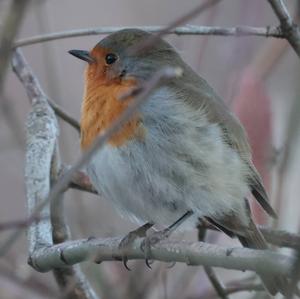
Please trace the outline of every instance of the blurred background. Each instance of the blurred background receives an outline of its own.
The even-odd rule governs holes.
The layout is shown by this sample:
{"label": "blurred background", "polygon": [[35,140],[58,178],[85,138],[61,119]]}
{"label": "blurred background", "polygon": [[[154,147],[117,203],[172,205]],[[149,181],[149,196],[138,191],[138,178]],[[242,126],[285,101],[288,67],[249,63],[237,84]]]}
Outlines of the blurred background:
{"label": "blurred background", "polygon": [[[300,193],[299,108],[299,58],[285,41],[260,37],[237,37],[181,36],[167,35],[166,39],[176,47],[186,61],[215,88],[217,92],[231,107],[246,127],[253,150],[254,162],[262,175],[270,195],[272,203],[279,215],[279,220],[274,226],[294,232],[299,230]],[[87,1],[73,0],[32,0],[26,10],[16,40],[40,34],[75,29],[106,26],[117,26],[132,27],[146,25],[167,25],[176,18],[197,6],[201,1],[161,0],[91,0]],[[88,263],[82,265],[96,291],[104,298],[214,298],[215,294],[201,267],[189,267],[178,264],[168,270],[168,265],[156,262],[151,271],[141,262],[130,262],[131,272],[126,271],[120,262],[108,262],[100,265]],[[6,75],[0,99],[0,223],[26,218],[26,204],[24,183],[25,127],[26,114],[30,111],[30,105],[23,87],[9,68]],[[83,88],[83,76],[84,64],[66,53],[71,49],[89,49],[104,36],[90,36],[58,40],[24,47],[23,51],[47,95],[79,120]],[[123,235],[136,226],[121,218],[109,203],[89,194],[70,190],[66,197],[67,220],[71,227],[73,238],[99,237]],[[23,235],[4,258],[0,258],[0,298],[53,298],[58,290],[51,273],[37,273],[27,265],[27,236]],[[267,2],[259,0],[245,1],[227,0],[220,3],[188,23],[198,25],[236,26],[241,25],[258,26],[277,25],[278,21]],[[80,156],[79,139],[77,132],[66,123],[61,122],[60,146],[63,162],[71,164]],[[12,1],[0,0],[0,32]],[[239,244],[218,233],[208,235],[208,241],[226,244]],[[241,276],[233,271],[217,270],[225,282]],[[196,232],[175,235],[175,238],[196,240]],[[291,14],[297,19],[297,1],[288,1]],[[254,206],[257,222],[266,223],[265,215]],[[0,231],[0,245],[4,242],[10,231]],[[247,298],[254,293],[239,293],[232,298]]]}

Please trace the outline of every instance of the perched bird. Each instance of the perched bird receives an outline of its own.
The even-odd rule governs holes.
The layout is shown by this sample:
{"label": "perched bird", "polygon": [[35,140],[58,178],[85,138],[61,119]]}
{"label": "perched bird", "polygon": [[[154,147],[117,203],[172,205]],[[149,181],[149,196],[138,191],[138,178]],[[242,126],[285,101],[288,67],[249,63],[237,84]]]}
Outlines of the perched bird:
{"label": "perched bird", "polygon": [[[122,214],[148,228],[155,224],[172,227],[179,223],[185,228],[195,228],[200,219],[204,219],[231,236],[236,235],[244,246],[260,249],[268,248],[265,240],[251,218],[251,212],[246,198],[252,193],[265,211],[272,217],[277,216],[268,202],[268,198],[260,177],[251,160],[251,152],[244,129],[240,123],[205,80],[196,74],[183,60],[170,44],[160,38],[140,51],[131,51],[153,35],[137,29],[126,29],[112,34],[100,41],[91,51],[71,50],[69,53],[89,63],[85,69],[84,92],[81,119],[81,146],[83,150],[87,149],[99,134],[108,128],[126,109],[132,99],[120,100],[123,94],[146,83],[159,70],[164,67],[178,67],[182,69],[182,76],[165,82],[154,89],[140,109],[112,136],[104,147],[96,153],[87,166],[87,171],[95,188],[108,199],[115,204]],[[282,280],[278,278],[262,276],[262,280],[271,294],[276,294]]]}

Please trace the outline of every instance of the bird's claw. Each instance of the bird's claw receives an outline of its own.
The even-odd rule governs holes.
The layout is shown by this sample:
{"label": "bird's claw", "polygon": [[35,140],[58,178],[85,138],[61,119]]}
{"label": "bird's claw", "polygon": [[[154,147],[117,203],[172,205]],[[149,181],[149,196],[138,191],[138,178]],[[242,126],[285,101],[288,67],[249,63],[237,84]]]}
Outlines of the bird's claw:
{"label": "bird's claw", "polygon": [[134,232],[129,232],[121,241],[118,246],[122,254],[122,261],[125,268],[129,271],[131,271],[131,270],[128,265],[128,258],[126,254],[127,250],[137,237]]}
{"label": "bird's claw", "polygon": [[145,260],[146,266],[150,269],[152,269],[151,264],[155,263],[153,262],[155,261],[146,258]]}
{"label": "bird's claw", "polygon": [[141,245],[141,249],[144,253],[145,258],[145,262],[148,268],[152,269],[151,264],[154,262],[149,259],[149,258],[151,251],[151,247],[155,245],[161,241],[164,240],[169,237],[170,233],[170,232],[169,228],[163,229],[165,230],[155,232],[149,236],[146,236],[142,242]]}
{"label": "bird's claw", "polygon": [[147,229],[148,230],[154,224],[148,223],[147,223],[133,231],[129,232],[121,241],[118,246],[121,252],[122,259],[121,259],[125,268],[129,271],[131,271],[131,270],[128,265],[128,258],[126,254],[128,249],[131,248],[131,247],[136,239],[146,236]]}
{"label": "bird's claw", "polygon": [[125,268],[126,269],[129,271],[131,271],[131,270],[128,265],[128,263],[127,265],[128,260],[127,256],[122,255],[122,259],[123,265]]}

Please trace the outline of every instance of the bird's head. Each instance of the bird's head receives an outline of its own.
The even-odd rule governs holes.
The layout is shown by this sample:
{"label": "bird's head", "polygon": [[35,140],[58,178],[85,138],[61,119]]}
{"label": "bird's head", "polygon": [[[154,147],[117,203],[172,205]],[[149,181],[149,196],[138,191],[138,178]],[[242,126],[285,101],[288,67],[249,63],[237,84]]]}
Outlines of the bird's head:
{"label": "bird's head", "polygon": [[145,31],[134,29],[125,29],[112,34],[101,40],[91,51],[79,50],[72,50],[68,52],[78,58],[87,62],[88,64],[86,71],[86,80],[94,81],[103,84],[119,83],[128,80],[145,81],[151,77],[154,73],[165,66],[178,66],[180,58],[172,46],[163,40],[158,38],[150,47],[138,49],[138,46],[143,44],[153,35]]}

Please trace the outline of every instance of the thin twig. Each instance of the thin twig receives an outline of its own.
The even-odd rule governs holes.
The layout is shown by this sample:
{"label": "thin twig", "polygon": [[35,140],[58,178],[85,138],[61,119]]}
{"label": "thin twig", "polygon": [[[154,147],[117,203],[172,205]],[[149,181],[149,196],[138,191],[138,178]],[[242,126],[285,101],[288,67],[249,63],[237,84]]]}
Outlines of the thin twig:
{"label": "thin twig", "polygon": [[298,56],[300,57],[300,36],[299,27],[294,22],[290,15],[286,6],[283,0],[268,0],[269,3],[273,9],[280,22],[281,28],[281,30],[285,37],[293,48]]}
{"label": "thin twig", "polygon": [[[209,266],[204,266],[204,272],[205,272],[215,291],[221,299],[228,299],[230,298],[226,295],[226,291],[222,282],[218,277],[213,268]],[[202,241],[206,239],[207,235],[207,229],[204,227],[200,225],[198,227],[197,225],[198,233],[198,241]]]}
{"label": "thin twig", "polygon": [[167,26],[160,31],[153,35],[136,45],[134,45],[127,51],[130,53],[134,53],[147,50],[150,46],[156,43],[163,35],[167,34],[168,31],[173,29],[179,26],[183,25],[190,20],[194,18],[211,7],[217,4],[223,0],[207,0],[187,13],[172,22]]}
{"label": "thin twig", "polygon": [[226,292],[227,295],[236,293],[240,292],[249,291],[247,292],[257,291],[255,292],[265,291],[265,287],[261,284],[257,283],[248,283],[250,284],[246,284],[233,287],[227,287]]}
{"label": "thin twig", "polygon": [[[32,292],[32,297],[30,298],[53,299],[57,299],[59,295],[53,287],[51,286],[36,279],[31,279],[25,278],[15,269],[10,269],[9,267],[5,266],[1,262],[0,271],[0,277],[2,282],[4,280],[2,279],[7,279],[13,284],[14,290],[14,292],[17,287],[20,287],[22,291],[28,291]],[[4,288],[2,286],[1,291],[1,293],[4,294],[6,293]]]}
{"label": "thin twig", "polygon": [[60,106],[52,100],[48,98],[47,100],[49,104],[54,111],[56,115],[69,124],[75,129],[79,132],[80,132],[80,125],[78,121],[67,112]]}
{"label": "thin twig", "polygon": [[26,7],[30,1],[28,0],[12,0],[8,13],[3,25],[2,30],[0,37],[0,58],[1,56],[0,63],[0,95],[2,92],[2,88],[5,75],[7,67],[10,61],[11,49],[13,45],[14,39],[17,33],[25,12]]}
{"label": "thin twig", "polygon": [[[88,176],[84,171],[80,170],[73,174],[72,179],[69,185],[70,188],[73,188],[79,190],[88,192],[94,194],[98,194],[97,190],[95,189],[90,180]],[[58,179],[65,174],[65,172],[69,170],[71,167],[72,166],[63,165]]]}
{"label": "thin twig", "polygon": [[17,114],[17,112],[13,102],[12,98],[3,93],[1,94],[0,107],[1,113],[12,133],[16,142],[16,145],[20,148],[24,148],[25,141],[24,139],[23,128],[23,124],[20,120]]}
{"label": "thin twig", "polygon": [[205,266],[204,269],[205,272],[210,281],[219,297],[223,299],[229,299],[229,297],[227,295],[226,289],[225,289],[223,284],[219,279],[216,274],[213,268]]}
{"label": "thin twig", "polygon": [[[233,294],[243,292],[254,292],[252,291],[259,292],[263,292],[265,291],[265,287],[261,284],[257,283],[245,283],[234,286],[227,286],[225,293],[227,296]],[[204,293],[206,294],[202,297],[206,299],[211,299],[216,298],[216,295],[210,291],[210,292]],[[194,296],[192,297],[188,297],[188,299],[199,299],[199,296]]]}
{"label": "thin twig", "polygon": [[[231,27],[209,26],[186,25],[184,26],[177,27],[167,31],[166,34],[185,35],[202,35],[225,36],[232,36],[236,37],[251,36],[270,37],[277,38],[285,38],[279,27],[257,27],[243,26]],[[119,27],[102,27],[92,28],[73,30],[44,34],[22,39],[15,42],[14,47],[21,47],[49,41],[76,37],[96,35],[104,35],[113,33],[129,27],[117,26]],[[156,33],[160,32],[166,27],[160,26],[135,26],[135,28],[149,32]]]}
{"label": "thin twig", "polygon": [[[26,218],[24,219],[13,220],[9,221],[0,223],[0,231],[8,230],[13,229],[26,228],[31,224],[27,221],[30,219]],[[37,217],[35,220],[35,222],[39,222],[40,220],[44,220],[50,217]]]}

